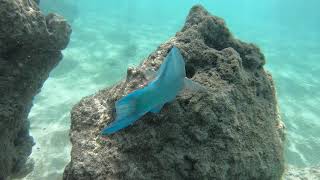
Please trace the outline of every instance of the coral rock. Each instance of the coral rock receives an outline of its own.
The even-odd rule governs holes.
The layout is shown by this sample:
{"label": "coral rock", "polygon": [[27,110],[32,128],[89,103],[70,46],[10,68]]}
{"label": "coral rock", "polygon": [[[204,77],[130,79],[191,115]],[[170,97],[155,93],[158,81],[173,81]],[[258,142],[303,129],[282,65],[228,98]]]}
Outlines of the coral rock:
{"label": "coral rock", "polygon": [[[139,67],[127,75],[127,79],[112,87],[102,90],[91,96],[83,98],[73,109],[71,115],[71,130],[70,135],[72,144],[71,161],[67,166],[64,173],[64,180],[84,180],[93,179],[97,180],[112,179],[245,179],[281,179],[284,169],[283,146],[284,135],[280,123],[274,86],[271,76],[264,69],[265,60],[263,55],[255,45],[245,43],[233,38],[222,19],[211,15],[201,6],[195,6],[191,10],[184,27],[176,36],[163,44],[142,63]],[[173,44],[180,49],[186,62],[187,76],[205,87],[208,92],[187,92],[178,96],[176,100],[165,105],[159,114],[148,113],[133,125],[110,136],[101,139],[99,134],[103,127],[115,119],[114,106],[115,101],[137,87],[139,83],[143,82],[143,73],[146,68],[158,69]]]}

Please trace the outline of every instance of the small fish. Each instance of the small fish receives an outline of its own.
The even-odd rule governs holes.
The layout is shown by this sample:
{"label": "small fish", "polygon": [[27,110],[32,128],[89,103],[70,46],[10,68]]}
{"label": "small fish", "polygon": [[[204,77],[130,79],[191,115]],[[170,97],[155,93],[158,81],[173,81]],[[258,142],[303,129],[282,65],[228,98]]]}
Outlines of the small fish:
{"label": "small fish", "polygon": [[186,79],[185,63],[183,58],[178,48],[177,49],[174,45],[161,65],[155,76],[154,80],[153,80],[144,87],[136,90],[132,92],[126,96],[120,99],[115,103],[116,111],[116,119],[108,126],[103,129],[101,133],[103,135],[109,135],[114,133],[132,124],[144,115],[149,112],[158,113],[160,112],[165,103],[173,101],[176,98],[177,94],[186,89],[194,91],[205,90],[201,85],[187,78]]}

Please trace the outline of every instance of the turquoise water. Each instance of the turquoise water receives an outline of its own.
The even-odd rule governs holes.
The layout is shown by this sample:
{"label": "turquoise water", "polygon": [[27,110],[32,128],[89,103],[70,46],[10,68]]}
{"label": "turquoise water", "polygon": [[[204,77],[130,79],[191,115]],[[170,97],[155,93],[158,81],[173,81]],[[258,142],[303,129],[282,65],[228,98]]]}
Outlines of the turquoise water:
{"label": "turquoise water", "polygon": [[[45,83],[40,94],[35,99],[34,105],[29,116],[31,123],[31,133],[36,142],[31,158],[35,163],[35,170],[24,179],[61,179],[64,167],[70,159],[69,155],[71,147],[68,135],[70,123],[70,117],[69,113],[73,105],[83,97],[112,84],[124,77],[127,67],[136,65],[150,54],[158,45],[174,35],[182,26],[192,4],[201,3],[213,14],[224,18],[229,28],[234,34],[239,39],[257,44],[266,56],[267,62],[266,69],[272,73],[276,85],[282,118],[286,125],[287,129],[286,159],[288,164],[300,167],[320,165],[320,110],[320,64],[316,62],[320,61],[320,14],[317,9],[320,5],[320,0],[262,0],[258,1],[250,0],[204,0],[200,1],[192,0],[163,0],[158,2],[151,0],[128,0],[106,1],[97,0],[85,1],[67,0],[72,3],[71,7],[62,6],[53,0],[50,8],[62,13],[72,22],[73,33],[68,48],[63,51],[64,58],[58,66],[54,69]],[[49,9],[45,1],[51,0],[43,0],[43,10]]]}

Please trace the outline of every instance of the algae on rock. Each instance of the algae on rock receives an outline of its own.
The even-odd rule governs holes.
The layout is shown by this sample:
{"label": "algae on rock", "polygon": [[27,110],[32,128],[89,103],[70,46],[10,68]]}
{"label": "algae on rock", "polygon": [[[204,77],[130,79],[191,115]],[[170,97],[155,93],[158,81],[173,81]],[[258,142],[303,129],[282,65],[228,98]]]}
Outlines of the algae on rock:
{"label": "algae on rock", "polygon": [[[184,26],[173,38],[163,44],[138,67],[134,69],[128,69],[127,78],[118,84],[100,91],[93,95],[83,98],[73,109],[71,115],[71,127],[70,136],[72,144],[71,161],[67,166],[64,173],[64,179],[68,180],[107,179],[249,179],[281,179],[284,168],[283,145],[284,135],[278,113],[275,91],[271,75],[264,70],[265,58],[258,48],[252,44],[248,44],[234,38],[225,25],[222,19],[211,15],[201,6],[195,6],[191,9]],[[115,101],[140,85],[143,81],[145,68],[158,68],[173,45],[180,49],[186,62],[187,77],[199,83],[207,88],[208,92],[186,93],[178,96],[174,102],[166,104],[159,114],[148,113],[133,125],[104,139],[100,138],[100,131],[108,123],[112,122],[114,118],[114,105]]]}

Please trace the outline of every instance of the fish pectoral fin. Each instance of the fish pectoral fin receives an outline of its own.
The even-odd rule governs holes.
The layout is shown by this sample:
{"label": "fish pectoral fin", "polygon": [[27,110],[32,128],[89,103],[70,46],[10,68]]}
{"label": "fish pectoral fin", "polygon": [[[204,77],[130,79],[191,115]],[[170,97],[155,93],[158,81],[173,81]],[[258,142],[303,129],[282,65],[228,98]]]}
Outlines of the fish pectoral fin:
{"label": "fish pectoral fin", "polygon": [[127,127],[132,124],[139,119],[142,115],[138,113],[137,107],[136,102],[137,104],[137,97],[138,99],[141,91],[142,90],[138,90],[133,92],[122,98],[115,103],[116,113],[116,119],[101,131],[102,135],[109,135],[114,133],[122,129]]}
{"label": "fish pectoral fin", "polygon": [[161,104],[157,106],[151,110],[150,111],[150,112],[155,113],[159,113],[164,105],[165,104]]}
{"label": "fish pectoral fin", "polygon": [[150,81],[156,78],[157,74],[157,72],[155,70],[151,69],[146,69],[144,74],[146,79],[149,81]]}
{"label": "fish pectoral fin", "polygon": [[182,90],[182,93],[187,91],[196,92],[207,92],[207,89],[205,87],[198,83],[186,77],[184,79],[184,86]]}

